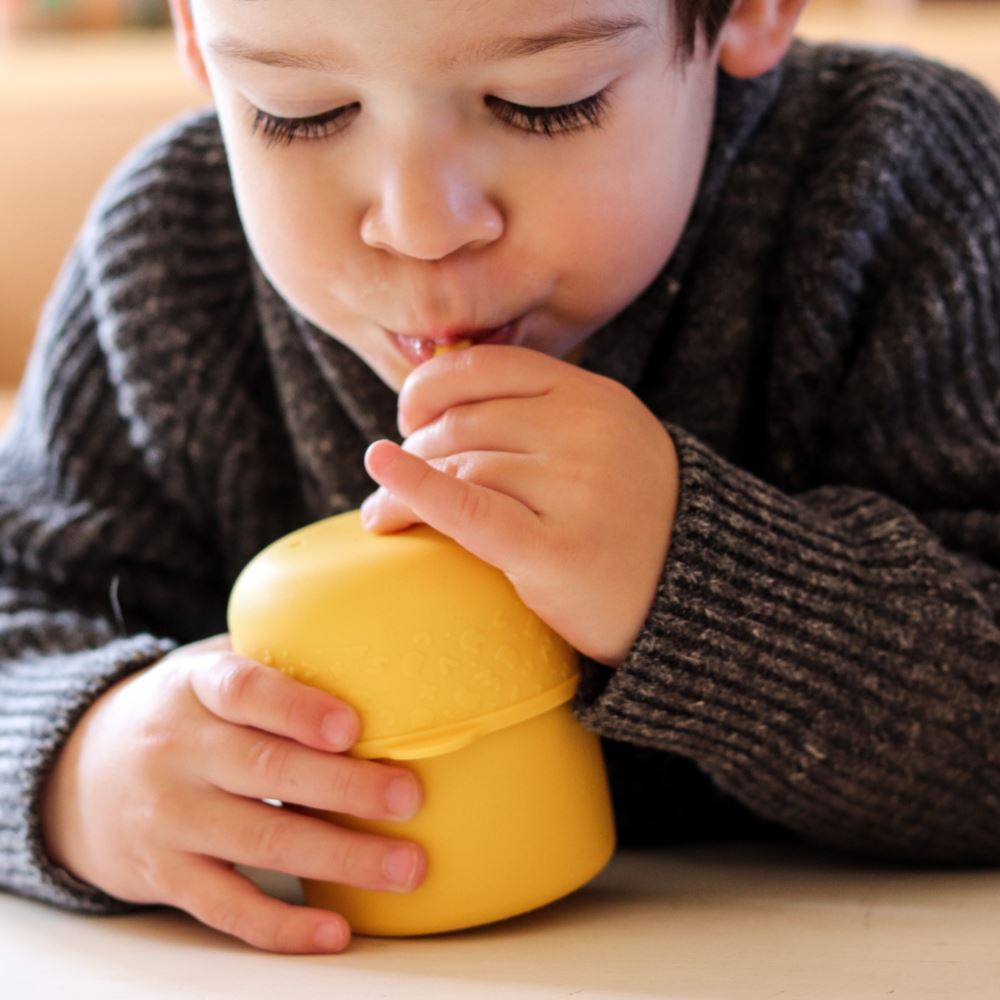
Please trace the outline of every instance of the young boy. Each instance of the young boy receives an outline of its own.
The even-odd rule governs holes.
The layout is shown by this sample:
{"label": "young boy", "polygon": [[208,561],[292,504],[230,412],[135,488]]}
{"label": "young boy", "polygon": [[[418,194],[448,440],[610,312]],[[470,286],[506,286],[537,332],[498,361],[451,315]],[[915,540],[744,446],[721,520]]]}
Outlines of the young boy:
{"label": "young boy", "polygon": [[399,892],[413,889],[427,870],[418,844],[359,835],[268,804],[271,799],[383,819],[413,816],[422,793],[402,767],[343,756],[360,732],[353,708],[227,650],[224,603],[239,569],[265,544],[299,525],[362,504],[373,532],[425,521],[505,571],[525,601],[582,653],[584,674],[574,710],[604,741],[622,845],[780,830],[846,850],[898,858],[996,863],[1000,849],[1000,107],[984,88],[958,73],[908,55],[791,42],[802,0],[413,0],[172,0],[177,37],[186,63],[211,92],[216,110],[186,118],[143,145],[100,195],[48,306],[0,464],[3,882],[10,890],[91,914],[166,903],[260,948],[290,952],[341,951],[351,932],[339,915],[268,899],[232,868],[238,863]]}

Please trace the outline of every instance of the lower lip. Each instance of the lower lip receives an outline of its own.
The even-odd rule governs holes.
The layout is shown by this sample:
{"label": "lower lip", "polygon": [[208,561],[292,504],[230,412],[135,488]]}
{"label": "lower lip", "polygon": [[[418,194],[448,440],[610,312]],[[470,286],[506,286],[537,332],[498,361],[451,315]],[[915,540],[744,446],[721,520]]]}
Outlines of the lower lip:
{"label": "lower lip", "polygon": [[[404,358],[412,365],[419,365],[433,358],[438,347],[434,340],[400,336],[387,330],[388,335]],[[469,346],[490,345],[495,344],[508,345],[515,342],[520,331],[521,319],[519,318],[485,335],[481,335],[471,338],[472,342]]]}

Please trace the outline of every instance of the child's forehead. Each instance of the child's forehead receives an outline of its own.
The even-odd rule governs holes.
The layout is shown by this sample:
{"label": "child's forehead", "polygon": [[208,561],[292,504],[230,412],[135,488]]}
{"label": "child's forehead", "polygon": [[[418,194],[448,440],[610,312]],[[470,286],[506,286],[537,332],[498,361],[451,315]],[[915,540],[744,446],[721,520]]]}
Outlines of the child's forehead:
{"label": "child's forehead", "polygon": [[[267,53],[275,58],[255,60],[279,64],[283,49],[300,53],[304,46],[315,65],[302,67],[349,72],[361,63],[363,55],[399,45],[433,58],[436,67],[445,72],[486,63],[528,57],[544,52],[576,52],[627,43],[644,35],[664,33],[664,0],[409,0],[229,0],[192,0],[210,37],[204,40],[215,50],[239,58]],[[352,50],[352,40],[361,44],[363,52]]]}

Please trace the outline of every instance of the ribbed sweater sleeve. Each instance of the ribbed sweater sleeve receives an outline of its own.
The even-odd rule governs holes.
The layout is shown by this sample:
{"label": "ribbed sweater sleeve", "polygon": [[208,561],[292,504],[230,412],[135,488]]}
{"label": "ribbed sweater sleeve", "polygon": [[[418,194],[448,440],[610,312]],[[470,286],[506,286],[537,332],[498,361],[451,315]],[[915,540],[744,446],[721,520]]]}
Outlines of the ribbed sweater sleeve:
{"label": "ribbed sweater sleeve", "polygon": [[[139,315],[150,288],[129,232],[135,217],[121,205],[142,201],[140,190],[107,199],[68,259],[46,309],[11,424],[0,447],[0,887],[68,908],[91,913],[117,913],[134,908],[74,879],[47,857],[40,828],[40,804],[46,776],[73,726],[98,695],[120,679],[158,660],[177,645],[177,635],[198,636],[209,620],[203,580],[212,576],[213,553],[188,515],[169,500],[151,472],[160,465],[159,444],[145,432],[121,369],[107,352],[117,297],[128,296]],[[113,276],[132,270],[131,281],[117,288]]]}
{"label": "ribbed sweater sleeve", "polygon": [[78,255],[66,267],[20,393],[18,409],[0,452],[0,818],[0,884],[19,893],[88,912],[115,912],[122,904],[80,883],[46,858],[39,826],[40,800],[47,771],[77,719],[102,691],[122,677],[158,659],[173,645],[149,633],[127,634],[115,617],[113,594],[123,579],[114,559],[116,520],[131,517],[135,528],[153,533],[157,521],[142,509],[143,478],[121,461],[122,425],[116,414],[94,405],[107,394],[100,383],[107,377],[94,335],[94,316]]}
{"label": "ribbed sweater sleeve", "polygon": [[[796,433],[774,436],[768,465],[783,488],[729,461],[681,425],[668,424],[680,459],[680,502],[669,554],[648,619],[626,662],[614,673],[589,663],[576,706],[583,722],[610,738],[683,755],[755,813],[815,841],[854,851],[905,858],[997,863],[1000,856],[1000,363],[1000,107],[978,84],[939,68],[909,71],[896,95],[913,85],[906,129],[858,169],[869,172],[870,188],[855,208],[866,213],[865,226],[854,229],[833,185],[825,184],[831,218],[814,205],[808,222],[825,253],[812,253],[813,272],[798,269],[808,307],[796,312],[782,365],[782,411]],[[787,463],[795,437],[814,453]],[[819,479],[820,486],[794,488],[794,479]]]}

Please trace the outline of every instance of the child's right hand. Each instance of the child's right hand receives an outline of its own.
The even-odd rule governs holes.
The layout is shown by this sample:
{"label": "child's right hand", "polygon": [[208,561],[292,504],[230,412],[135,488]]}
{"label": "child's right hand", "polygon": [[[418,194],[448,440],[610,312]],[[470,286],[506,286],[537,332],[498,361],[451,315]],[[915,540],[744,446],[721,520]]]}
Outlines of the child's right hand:
{"label": "child's right hand", "polygon": [[[326,693],[232,652],[227,635],[177,649],[152,667],[114,686],[92,705],[70,735],[46,786],[42,820],[49,856],[78,878],[126,901],[174,905],[208,925],[264,950],[292,953],[341,951],[351,939],[345,918],[325,910],[287,904],[267,896],[231,866],[238,864],[378,890],[409,891],[426,875],[427,858],[417,844],[365,834],[260,801],[269,799],[373,819],[407,819],[418,810],[423,794],[415,777],[403,768],[342,755],[357,738],[360,726],[355,710]],[[333,721],[344,735],[331,741],[323,725]]]}

